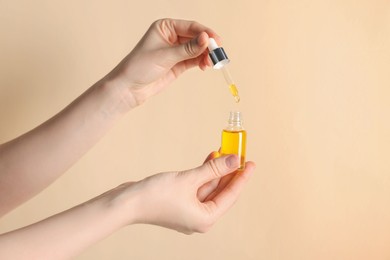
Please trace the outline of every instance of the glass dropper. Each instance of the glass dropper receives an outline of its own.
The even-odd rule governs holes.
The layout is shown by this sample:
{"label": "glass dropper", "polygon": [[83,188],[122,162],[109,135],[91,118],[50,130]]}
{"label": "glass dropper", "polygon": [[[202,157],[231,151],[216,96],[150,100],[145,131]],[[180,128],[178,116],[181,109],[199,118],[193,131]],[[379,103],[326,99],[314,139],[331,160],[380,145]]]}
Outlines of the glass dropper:
{"label": "glass dropper", "polygon": [[219,47],[214,38],[209,38],[209,43],[208,47],[209,51],[209,55],[213,63],[213,68],[216,69],[220,69],[222,72],[226,82],[228,85],[231,93],[235,99],[235,100],[237,104],[240,100],[237,87],[233,80],[233,79],[226,65],[230,62],[230,61],[222,47]]}

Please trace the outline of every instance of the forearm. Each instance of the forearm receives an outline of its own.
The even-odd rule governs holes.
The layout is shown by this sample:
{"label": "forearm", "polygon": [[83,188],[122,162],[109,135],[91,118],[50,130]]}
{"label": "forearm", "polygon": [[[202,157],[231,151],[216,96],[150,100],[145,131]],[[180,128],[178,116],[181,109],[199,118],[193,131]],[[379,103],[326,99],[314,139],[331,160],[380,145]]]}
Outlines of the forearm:
{"label": "forearm", "polygon": [[0,259],[68,259],[78,254],[89,246],[106,237],[122,227],[132,223],[132,213],[131,208],[133,198],[124,194],[120,194],[121,186],[92,200],[46,219],[42,221],[20,229],[1,235],[0,236]]}
{"label": "forearm", "polygon": [[11,141],[0,146],[0,216],[22,203],[42,190],[55,180],[71,166],[97,142],[112,125],[118,117],[130,109],[131,96],[129,92],[118,87],[114,84],[102,80],[94,85],[57,115],[41,125],[27,133]]}
{"label": "forearm", "polygon": [[[139,223],[158,225],[188,234],[195,232],[205,232],[210,229],[217,219],[233,205],[253,171],[255,166],[253,162],[247,162],[244,170],[237,173],[232,173],[238,169],[240,163],[238,156],[230,155],[211,160],[196,168],[179,172],[175,171],[156,174],[137,182],[129,182],[109,191],[90,201],[37,223],[5,234],[0,235],[0,259],[65,259],[73,257],[91,245],[104,238],[124,226]],[[231,181],[222,183],[225,177]],[[215,186],[214,179],[219,182]]]}

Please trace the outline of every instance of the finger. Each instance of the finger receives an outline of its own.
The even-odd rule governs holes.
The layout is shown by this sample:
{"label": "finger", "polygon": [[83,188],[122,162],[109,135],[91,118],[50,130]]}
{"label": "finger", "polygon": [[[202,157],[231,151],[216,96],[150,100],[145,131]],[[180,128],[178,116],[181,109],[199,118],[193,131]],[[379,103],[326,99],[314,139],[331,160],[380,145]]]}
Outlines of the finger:
{"label": "finger", "polygon": [[215,217],[219,217],[224,213],[234,204],[241,192],[244,186],[247,182],[252,174],[255,168],[255,164],[252,162],[247,162],[246,165],[245,170],[236,174],[234,178],[230,182],[219,194],[217,194],[213,200],[206,201],[205,204],[209,210],[215,214]]}
{"label": "finger", "polygon": [[[181,61],[175,64],[171,69],[173,79],[175,79],[180,75],[187,70],[199,65],[201,60],[201,56],[198,56],[198,57],[186,60]],[[176,59],[177,61],[177,58]]]}
{"label": "finger", "polygon": [[236,172],[229,174],[221,178],[218,183],[217,187],[211,192],[209,194],[203,201],[207,201],[212,200],[228,185],[235,176],[238,173]]}
{"label": "finger", "polygon": [[206,183],[212,180],[220,178],[238,169],[239,165],[239,159],[237,155],[229,155],[221,157],[208,161],[201,166],[190,171],[190,174],[194,177],[196,185],[201,186]]}
{"label": "finger", "polygon": [[205,71],[208,67],[212,67],[213,65],[211,59],[209,57],[208,53],[204,53],[204,55],[203,53],[199,62],[199,65],[198,65],[201,70]]}
{"label": "finger", "polygon": [[[215,179],[203,185],[203,186],[198,189],[197,195],[199,200],[203,202],[206,198],[208,198],[213,191],[219,186],[220,179]],[[207,157],[203,163],[205,163],[220,156],[219,152],[215,151],[212,151]]]}
{"label": "finger", "polygon": [[180,75],[187,70],[192,68],[198,66],[203,70],[207,69],[205,68],[211,66],[211,62],[209,63],[205,63],[208,65],[203,65],[204,61],[203,62],[204,58],[203,54],[195,58],[191,58],[186,60],[181,61],[177,63],[177,59],[177,57],[173,63],[176,63],[171,69],[171,70],[173,73],[173,79],[175,79]]}
{"label": "finger", "polygon": [[202,58],[201,63],[205,68],[210,67],[214,66],[213,65],[213,64],[210,58],[208,53],[206,53]]}
{"label": "finger", "polygon": [[[197,66],[204,71],[208,67],[212,67],[213,65],[209,56],[208,50],[207,50],[206,46],[199,48],[201,49],[196,51],[190,52],[190,51],[195,49],[190,45],[194,44],[194,40],[188,40],[184,41],[180,40],[179,42],[182,42],[182,44],[176,46],[176,48],[170,49],[171,62],[177,66],[176,71],[178,71],[177,75],[179,75],[183,72],[193,67]],[[200,41],[208,41],[202,39]],[[178,55],[179,52],[182,55]],[[191,57],[195,55],[197,57]],[[202,53],[202,49],[204,49],[203,51]],[[202,37],[204,36],[199,36]]]}
{"label": "finger", "polygon": [[167,19],[171,26],[174,30],[177,35],[183,37],[187,37],[192,38],[196,36],[202,32],[206,32],[207,33],[209,37],[214,37],[218,39],[220,39],[220,37],[211,29],[197,22],[193,21],[181,20]]}
{"label": "finger", "polygon": [[[200,69],[204,71],[207,67],[212,67],[213,65],[211,60],[209,57],[209,52],[207,48],[202,54],[197,57],[201,57],[199,60],[193,61],[191,66],[188,67],[199,66]],[[192,38],[183,37],[179,37],[178,39],[178,43],[181,44],[182,44],[186,43],[192,39]],[[220,45],[220,39],[218,44]]]}
{"label": "finger", "polygon": [[205,163],[213,159],[220,157],[220,156],[219,152],[215,151],[214,151],[210,153],[207,157],[203,163]]}
{"label": "finger", "polygon": [[219,185],[219,183],[221,179],[215,179],[211,181],[206,183],[198,189],[197,196],[199,201],[204,202],[215,190]]}
{"label": "finger", "polygon": [[205,32],[201,32],[199,35],[191,40],[173,47],[169,50],[171,50],[172,58],[177,62],[197,57],[199,56],[207,49],[208,45],[208,41],[209,37],[208,36]]}
{"label": "finger", "polygon": [[[181,44],[184,43],[185,43],[191,40],[195,37],[197,36],[195,35],[196,36],[188,37],[178,36],[177,39],[177,43]],[[220,46],[222,45],[222,41],[220,37],[218,36],[212,36],[208,34],[209,38],[211,38],[216,37],[213,39],[215,39],[219,47]],[[208,55],[208,52],[207,53]]]}

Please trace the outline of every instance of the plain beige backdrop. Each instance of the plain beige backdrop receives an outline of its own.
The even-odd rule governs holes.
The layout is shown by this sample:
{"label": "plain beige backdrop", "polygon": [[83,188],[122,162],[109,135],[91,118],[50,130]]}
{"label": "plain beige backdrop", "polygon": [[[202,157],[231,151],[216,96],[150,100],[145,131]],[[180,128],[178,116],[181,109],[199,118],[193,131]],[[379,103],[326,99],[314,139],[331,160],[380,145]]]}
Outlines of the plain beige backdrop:
{"label": "plain beige backdrop", "polygon": [[166,17],[196,20],[214,29],[222,36],[225,50],[232,60],[230,67],[240,91],[242,102],[235,106],[219,71],[193,69],[181,77],[166,91],[154,97],[119,121],[110,133],[51,187],[0,220],[0,231],[5,232],[37,221],[85,201],[125,181],[136,180],[161,171],[188,169],[199,165],[211,150],[218,149],[221,131],[231,109],[238,109],[243,113],[248,136],[248,159],[257,162],[256,172],[235,206],[206,234],[185,235],[158,227],[142,225],[128,227],[92,247],[76,259],[85,260],[99,259],[230,260],[390,259],[390,13],[390,1],[302,0],[292,1],[160,0],[128,1],[122,0],[100,1],[26,1],[0,0],[0,142],[4,142],[29,130],[55,114],[115,66],[132,48],[155,19]]}

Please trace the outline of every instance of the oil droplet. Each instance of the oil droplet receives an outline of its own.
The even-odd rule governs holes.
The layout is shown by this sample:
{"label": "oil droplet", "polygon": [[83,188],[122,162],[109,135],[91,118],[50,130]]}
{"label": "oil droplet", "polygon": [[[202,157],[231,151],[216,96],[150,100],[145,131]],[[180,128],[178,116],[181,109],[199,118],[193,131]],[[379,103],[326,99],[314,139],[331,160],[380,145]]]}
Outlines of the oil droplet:
{"label": "oil droplet", "polygon": [[229,87],[231,93],[235,99],[235,101],[237,104],[240,100],[240,98],[238,94],[238,90],[235,84],[231,84]]}

